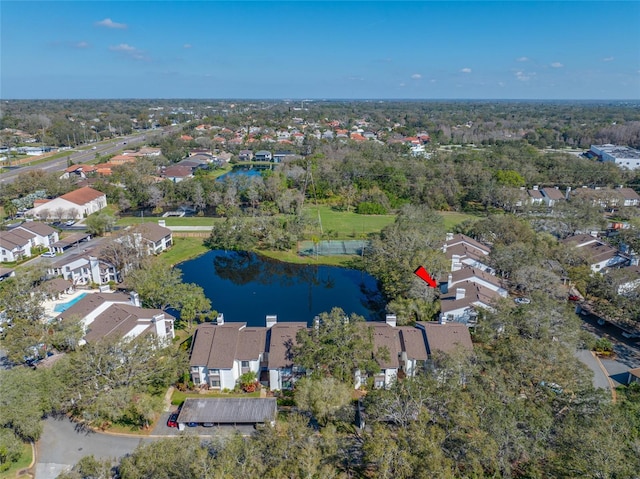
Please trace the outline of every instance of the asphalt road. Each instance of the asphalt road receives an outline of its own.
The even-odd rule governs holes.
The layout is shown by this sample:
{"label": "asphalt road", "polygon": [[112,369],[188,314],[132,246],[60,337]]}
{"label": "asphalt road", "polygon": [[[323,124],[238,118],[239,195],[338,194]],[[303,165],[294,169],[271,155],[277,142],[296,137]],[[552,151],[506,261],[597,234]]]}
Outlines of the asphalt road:
{"label": "asphalt road", "polygon": [[216,437],[224,437],[233,434],[237,431],[244,435],[251,435],[254,431],[253,426],[226,426],[207,428],[200,426],[192,428],[188,428],[182,433],[176,428],[170,428],[165,425],[171,412],[167,412],[162,414],[150,436],[143,437],[107,434],[86,430],[79,428],[65,416],[56,418],[50,417],[44,421],[41,438],[36,445],[37,454],[37,461],[35,467],[35,479],[54,479],[62,472],[68,470],[84,456],[91,455],[98,459],[120,458],[134,451],[138,445],[164,437],[179,436],[183,434],[200,436],[203,441]]}
{"label": "asphalt road", "polygon": [[133,451],[140,444],[153,439],[102,434],[89,431],[78,430],[75,425],[65,417],[55,419],[50,417],[44,421],[43,434],[37,444],[37,462],[35,466],[35,479],[54,479],[63,471],[68,470],[83,457],[89,455],[102,459],[115,458],[120,458]]}
{"label": "asphalt road", "polygon": [[626,384],[627,370],[640,367],[640,342],[631,340],[622,336],[622,330],[607,322],[604,326],[597,323],[598,318],[593,315],[580,315],[582,322],[582,327],[596,336],[608,339],[612,343],[615,354],[615,359],[595,359],[590,351],[577,351],[576,356],[594,372],[593,382],[595,388],[611,389],[611,381],[614,387]]}
{"label": "asphalt road", "polygon": [[54,171],[62,171],[67,167],[69,159],[75,164],[84,163],[94,159],[97,154],[104,155],[116,154],[126,149],[146,143],[146,135],[151,134],[160,133],[164,136],[174,131],[183,125],[177,125],[172,127],[160,130],[150,130],[125,137],[117,138],[112,140],[104,141],[94,145],[97,149],[79,150],[69,150],[69,155],[61,158],[52,160],[34,165],[29,165],[13,167],[8,171],[0,174],[0,184],[8,184],[13,182],[17,176],[24,172],[35,170]]}

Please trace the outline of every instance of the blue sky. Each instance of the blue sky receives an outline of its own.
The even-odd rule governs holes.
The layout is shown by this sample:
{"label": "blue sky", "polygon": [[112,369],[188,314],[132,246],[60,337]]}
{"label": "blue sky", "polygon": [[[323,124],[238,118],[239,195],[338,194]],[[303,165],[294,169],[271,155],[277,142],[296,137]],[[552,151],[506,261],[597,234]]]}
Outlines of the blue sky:
{"label": "blue sky", "polygon": [[1,46],[0,75],[0,98],[289,98],[476,99],[640,99],[640,1],[501,2],[422,1],[333,2],[329,1],[261,2],[237,1],[22,1],[2,0],[0,7]]}

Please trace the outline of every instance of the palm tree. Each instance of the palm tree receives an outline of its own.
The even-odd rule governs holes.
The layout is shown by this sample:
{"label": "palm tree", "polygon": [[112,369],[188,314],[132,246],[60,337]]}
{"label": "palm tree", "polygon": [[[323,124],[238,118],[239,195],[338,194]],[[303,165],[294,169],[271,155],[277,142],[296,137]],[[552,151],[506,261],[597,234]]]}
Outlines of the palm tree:
{"label": "palm tree", "polygon": [[18,209],[16,205],[10,200],[5,200],[4,204],[3,202],[3,207],[5,215],[11,219],[15,219],[14,218],[17,213]]}

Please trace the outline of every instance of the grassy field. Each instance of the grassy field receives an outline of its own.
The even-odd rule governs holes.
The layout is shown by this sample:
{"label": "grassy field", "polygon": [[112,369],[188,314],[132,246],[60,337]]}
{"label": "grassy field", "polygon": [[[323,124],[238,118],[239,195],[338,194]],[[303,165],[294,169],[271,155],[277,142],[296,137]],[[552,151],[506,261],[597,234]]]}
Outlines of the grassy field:
{"label": "grassy field", "polygon": [[[315,235],[321,238],[320,221],[324,235],[334,232],[338,235],[335,239],[349,239],[360,238],[369,234],[378,232],[387,225],[393,223],[396,215],[360,215],[355,213],[335,210],[325,205],[317,206],[308,206],[304,208],[303,213],[316,226],[309,228],[307,232],[309,236]],[[215,222],[224,221],[224,218],[200,217],[196,216],[188,217],[120,217],[117,222],[117,226],[126,226],[140,224],[144,222],[156,222],[160,219],[165,220],[167,226],[212,226]],[[446,229],[450,230],[456,225],[468,219],[478,218],[469,214],[454,212],[440,212],[444,219]]]}
{"label": "grassy field", "polygon": [[158,256],[159,260],[167,264],[172,266],[196,257],[205,253],[210,250],[203,244],[203,238],[173,237],[174,244],[172,248]]}
{"label": "grassy field", "polygon": [[[378,232],[387,225],[392,223],[395,219],[395,215],[360,215],[353,213],[332,210],[329,206],[306,207],[304,213],[308,218],[316,220],[317,227],[308,228],[306,235],[307,239],[313,237],[326,238],[332,231],[335,239],[352,239],[365,237],[369,234]],[[160,260],[172,266],[205,253],[209,250],[203,245],[203,238],[191,238],[174,236],[174,246],[168,251],[159,256]],[[313,257],[300,257],[295,249],[288,251],[258,251],[262,255],[282,261],[301,264],[318,264],[344,266],[351,262],[354,258],[350,256],[322,256],[317,259]],[[221,218],[201,217],[169,217],[165,219],[167,226],[212,226],[213,222],[225,220]],[[450,232],[454,226],[466,220],[478,218],[472,215],[454,212],[442,212],[446,229]],[[125,217],[118,220],[118,226],[125,226],[139,224],[143,222],[156,222],[158,218]],[[318,210],[322,221],[324,235],[322,235],[317,221]]]}
{"label": "grassy field", "polygon": [[123,217],[119,218],[116,224],[121,227],[135,225],[143,223],[153,223],[157,224],[158,220],[165,220],[166,226],[206,226],[211,227],[215,222],[224,221],[224,218],[200,217],[196,216],[186,217],[168,217],[164,218],[160,217]]}
{"label": "grassy field", "polygon": [[[378,232],[387,225],[393,223],[395,219],[395,215],[361,215],[351,212],[333,210],[330,206],[322,205],[316,206],[308,206],[304,208],[304,215],[319,226],[309,229],[309,235],[315,235],[321,237],[323,232],[326,236],[330,232],[337,234],[336,239],[349,239],[360,238],[369,234]],[[322,231],[320,228],[320,222],[322,226]]]}
{"label": "grassy field", "polygon": [[298,264],[317,265],[342,266],[347,267],[359,257],[349,255],[331,256],[318,256],[318,258],[311,256],[299,256],[295,250],[285,251],[279,251],[259,250],[258,253],[263,256],[285,262]]}
{"label": "grassy field", "polygon": [[445,227],[447,231],[452,231],[453,227],[467,220],[479,219],[479,217],[470,214],[455,212],[439,212],[444,217],[444,221]]}
{"label": "grassy field", "polygon": [[[322,224],[322,230],[326,236],[331,231],[337,232],[337,239],[349,239],[360,238],[369,234],[378,232],[388,225],[395,221],[395,215],[362,215],[351,212],[337,211],[328,206],[321,205],[319,206],[309,206],[305,208],[304,212],[307,217],[318,223],[318,217],[320,217]],[[444,218],[445,227],[447,231],[451,231],[455,225],[469,219],[479,218],[469,214],[454,212],[439,212]],[[319,226],[317,229],[314,229],[309,233],[321,237]]]}
{"label": "grassy field", "polygon": [[33,457],[31,444],[24,444],[23,447],[22,455],[18,461],[12,465],[12,467],[6,471],[0,473],[0,479],[12,479],[18,477],[32,477],[27,475],[22,475],[18,476],[18,472],[23,469],[28,467],[31,464]]}

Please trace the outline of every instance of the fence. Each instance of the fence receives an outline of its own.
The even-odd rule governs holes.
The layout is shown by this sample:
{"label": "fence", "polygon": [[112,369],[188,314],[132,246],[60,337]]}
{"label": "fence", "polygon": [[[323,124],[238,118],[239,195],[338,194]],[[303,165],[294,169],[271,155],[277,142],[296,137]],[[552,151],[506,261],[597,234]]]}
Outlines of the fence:
{"label": "fence", "polygon": [[316,243],[312,241],[302,241],[298,243],[298,254],[302,256],[323,256],[346,255],[362,255],[364,250],[370,242],[362,240],[324,240]]}

